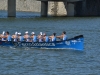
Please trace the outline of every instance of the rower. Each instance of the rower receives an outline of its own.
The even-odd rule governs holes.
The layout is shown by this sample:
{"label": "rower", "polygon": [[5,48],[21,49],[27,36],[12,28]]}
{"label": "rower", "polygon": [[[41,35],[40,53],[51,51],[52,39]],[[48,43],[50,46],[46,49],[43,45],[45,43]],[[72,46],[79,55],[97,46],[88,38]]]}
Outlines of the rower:
{"label": "rower", "polygon": [[24,42],[24,37],[22,36],[20,32],[18,34],[18,41],[22,42],[23,40]]}
{"label": "rower", "polygon": [[11,41],[12,38],[11,37],[8,31],[7,31],[5,36],[3,36],[4,39],[5,37],[7,41]]}
{"label": "rower", "polygon": [[1,37],[1,41],[6,41],[4,37],[5,36],[5,32],[4,30],[0,36]]}
{"label": "rower", "polygon": [[39,42],[43,42],[43,35],[41,31],[40,34],[38,36],[38,40]]}
{"label": "rower", "polygon": [[58,38],[63,40],[63,41],[67,40],[67,36],[65,31],[63,31],[62,35],[56,37]]}
{"label": "rower", "polygon": [[35,32],[30,33],[32,34],[31,39],[32,37],[32,42],[37,42],[37,35],[36,37]]}
{"label": "rower", "polygon": [[56,40],[56,33],[53,33],[53,35],[48,37],[50,38],[52,42],[55,42]]}
{"label": "rower", "polygon": [[28,31],[26,31],[24,36],[24,40],[25,38],[26,42],[29,42],[30,40],[30,36],[28,35]]}
{"label": "rower", "polygon": [[18,39],[18,32],[15,32],[14,36],[13,34],[12,37],[14,42],[16,42]]}
{"label": "rower", "polygon": [[43,37],[43,41],[45,42],[49,42],[49,38],[44,32]]}

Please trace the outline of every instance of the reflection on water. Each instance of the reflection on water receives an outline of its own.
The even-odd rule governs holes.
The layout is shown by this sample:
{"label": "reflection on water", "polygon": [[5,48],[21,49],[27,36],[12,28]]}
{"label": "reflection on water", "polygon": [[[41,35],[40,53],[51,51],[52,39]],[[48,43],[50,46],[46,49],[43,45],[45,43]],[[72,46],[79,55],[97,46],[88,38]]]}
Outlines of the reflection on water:
{"label": "reflection on water", "polygon": [[[56,50],[44,49],[22,48],[14,48],[0,47],[0,74],[3,75],[20,75],[18,74],[25,75],[66,75],[99,75],[100,69],[100,61],[99,59],[100,55],[100,51],[99,47],[100,43],[99,41],[100,35],[100,18],[98,17],[58,17],[40,18],[42,17],[25,17],[24,14],[20,12],[18,17],[16,18],[0,18],[0,32],[8,30],[11,34],[14,34],[15,31],[22,32],[23,35],[24,33],[24,32],[28,30],[30,34],[33,31],[38,35],[40,31],[45,32],[49,35],[52,35],[53,32],[56,32],[58,36],[59,35],[65,30],[67,32],[68,38],[73,37],[77,35],[82,34],[84,35],[84,50],[83,52],[71,50]],[[4,13],[2,13],[2,17],[4,15],[5,17]],[[31,16],[30,12],[29,14],[28,12],[27,14]],[[32,16],[36,15],[34,14],[32,14]],[[23,15],[22,18],[20,15]],[[0,14],[1,16],[1,11]],[[25,14],[26,16],[26,13]],[[24,16],[24,19],[23,17]]]}
{"label": "reflection on water", "polygon": [[[17,11],[16,14],[16,18],[29,18],[40,17],[40,13],[30,12],[23,12]],[[0,12],[0,18],[7,18],[8,14],[8,12],[3,10],[1,11]]]}

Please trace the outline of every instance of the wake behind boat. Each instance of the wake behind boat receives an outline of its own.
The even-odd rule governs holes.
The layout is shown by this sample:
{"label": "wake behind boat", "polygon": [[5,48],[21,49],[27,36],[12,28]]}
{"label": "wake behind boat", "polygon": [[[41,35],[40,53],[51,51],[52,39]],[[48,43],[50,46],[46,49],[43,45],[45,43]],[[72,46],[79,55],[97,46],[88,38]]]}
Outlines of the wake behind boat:
{"label": "wake behind boat", "polygon": [[47,42],[31,42],[21,41],[23,42],[19,41],[17,42],[11,41],[0,41],[0,46],[5,46],[9,47],[7,46],[18,47],[26,47],[39,48],[52,49],[71,49],[83,51],[84,42],[84,38],[83,35],[78,35],[80,36],[74,36],[76,37],[72,38],[62,41],[64,40],[58,41],[51,42],[53,41],[49,42],[51,41]]}

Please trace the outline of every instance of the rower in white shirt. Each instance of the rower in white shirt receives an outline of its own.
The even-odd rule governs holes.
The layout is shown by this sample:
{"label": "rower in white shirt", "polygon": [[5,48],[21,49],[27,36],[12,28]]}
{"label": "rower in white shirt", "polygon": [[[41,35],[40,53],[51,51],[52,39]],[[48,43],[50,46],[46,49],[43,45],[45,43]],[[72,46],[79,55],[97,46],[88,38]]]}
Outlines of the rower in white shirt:
{"label": "rower in white shirt", "polygon": [[12,39],[10,33],[7,31],[4,36],[1,37],[5,39],[5,41],[11,41]]}
{"label": "rower in white shirt", "polygon": [[18,32],[15,32],[14,36],[13,34],[12,37],[14,42],[18,41]]}
{"label": "rower in white shirt", "polygon": [[5,34],[5,32],[4,30],[0,36],[1,40],[2,41],[6,41],[6,38],[4,38]]}
{"label": "rower in white shirt", "polygon": [[32,42],[37,42],[37,35],[36,37],[35,32],[30,33],[33,34],[31,36]]}
{"label": "rower in white shirt", "polygon": [[43,33],[41,31],[40,34],[38,36],[38,40],[39,42],[43,42]]}
{"label": "rower in white shirt", "polygon": [[30,40],[30,34],[29,36],[28,31],[26,31],[24,36],[24,40],[25,38],[26,42],[29,42]]}
{"label": "rower in white shirt", "polygon": [[24,41],[24,37],[22,36],[20,32],[18,34],[18,41],[23,42]]}
{"label": "rower in white shirt", "polygon": [[57,41],[56,40],[56,33],[53,33],[53,35],[49,36],[50,40],[53,42]]}
{"label": "rower in white shirt", "polygon": [[64,30],[60,36],[58,36],[56,37],[64,41],[67,40],[67,36],[65,31]]}

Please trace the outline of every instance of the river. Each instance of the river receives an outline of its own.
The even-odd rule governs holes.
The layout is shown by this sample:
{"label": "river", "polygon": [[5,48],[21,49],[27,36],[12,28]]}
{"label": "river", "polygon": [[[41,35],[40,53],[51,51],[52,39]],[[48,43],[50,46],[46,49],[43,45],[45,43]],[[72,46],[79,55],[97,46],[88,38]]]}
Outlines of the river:
{"label": "river", "polygon": [[39,17],[39,14],[35,13],[30,13],[18,12],[17,17],[18,18],[7,18],[5,13],[0,12],[0,31],[2,34],[2,31],[8,31],[12,34],[14,34],[15,31],[22,32],[20,33],[24,34],[24,32],[28,30],[30,34],[33,31],[37,34],[42,31],[42,32],[46,32],[48,35],[52,35],[53,32],[56,32],[58,36],[59,35],[63,32],[61,31],[66,31],[68,36],[68,38],[73,37],[80,34],[84,35],[84,51],[80,52],[81,51],[69,50],[53,50],[47,49],[49,50],[41,49],[22,48],[16,48],[0,47],[0,75],[99,75],[100,73],[100,32],[100,17],[46,17],[48,18]]}

